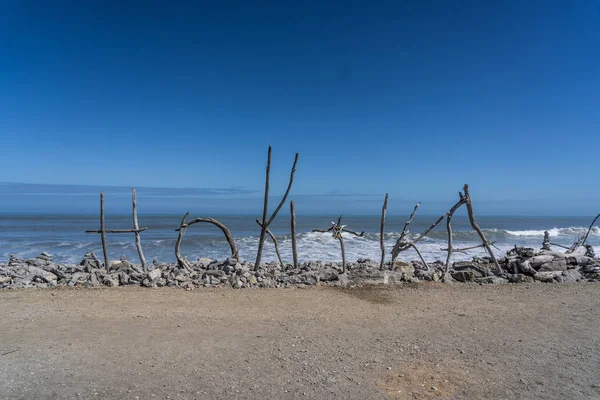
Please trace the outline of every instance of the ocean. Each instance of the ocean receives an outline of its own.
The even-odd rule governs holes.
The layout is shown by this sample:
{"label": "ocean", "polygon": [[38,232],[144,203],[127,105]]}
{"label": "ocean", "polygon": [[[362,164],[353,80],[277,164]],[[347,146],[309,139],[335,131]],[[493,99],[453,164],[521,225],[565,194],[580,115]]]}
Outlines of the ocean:
{"label": "ocean", "polygon": [[[100,234],[85,234],[84,230],[99,229],[99,215],[0,215],[0,262],[6,262],[12,253],[22,258],[33,258],[42,251],[50,252],[58,263],[78,263],[87,252],[93,252],[101,258],[102,254]],[[585,233],[593,217],[545,217],[477,216],[478,223],[490,241],[495,242],[497,256],[502,256],[515,245],[540,248],[545,230],[549,231],[552,242],[568,246]],[[297,215],[297,242],[300,261],[318,260],[341,261],[339,243],[328,233],[313,233],[312,228],[327,229],[338,216]],[[140,227],[149,227],[142,235],[142,243],[146,259],[150,262],[154,259],[165,262],[175,262],[174,251],[178,228],[182,215],[141,215],[139,219]],[[345,233],[345,248],[348,261],[360,258],[380,260],[379,234],[380,216],[356,216],[344,216],[343,221],[352,231],[365,232],[364,237],[355,237]],[[229,256],[229,247],[220,230],[211,224],[199,223],[186,230],[181,247],[182,254],[192,260],[202,257],[223,259]],[[256,215],[214,215],[214,217],[229,227],[236,241],[241,259],[254,262],[258,242],[259,228],[255,221]],[[445,260],[447,243],[445,222],[441,222],[418,246],[426,261]],[[109,257],[116,260],[122,255],[134,262],[139,262],[133,233],[107,235]],[[457,215],[453,217],[454,247],[467,247],[480,244],[479,239],[470,226],[466,215]],[[284,262],[292,261],[289,215],[279,215],[270,228],[277,238]],[[409,216],[388,216],[386,220],[385,246],[388,260],[390,251]],[[439,216],[417,215],[410,226],[410,237],[415,237],[429,227]],[[106,218],[106,229],[128,229],[132,227],[131,215],[111,215]],[[481,248],[464,253],[454,253],[453,261],[468,260],[485,254]],[[600,255],[600,231],[597,226],[592,230],[588,241]],[[262,261],[274,261],[276,257],[273,245],[267,237]],[[413,249],[400,254],[399,259],[410,260],[419,258]],[[192,216],[188,219],[205,216]]]}

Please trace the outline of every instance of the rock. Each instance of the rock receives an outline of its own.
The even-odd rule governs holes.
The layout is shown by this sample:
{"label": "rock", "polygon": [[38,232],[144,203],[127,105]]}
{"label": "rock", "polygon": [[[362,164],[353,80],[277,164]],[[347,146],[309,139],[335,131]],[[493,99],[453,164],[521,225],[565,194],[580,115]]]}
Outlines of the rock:
{"label": "rock", "polygon": [[69,284],[70,283],[74,286],[81,283],[81,284],[85,283],[88,279],[90,274],[89,273],[81,272],[76,272],[71,275]]}
{"label": "rock", "polygon": [[456,281],[465,283],[466,282],[473,282],[475,278],[473,271],[466,270],[464,271],[458,271],[451,273],[452,279],[453,277]]}
{"label": "rock", "polygon": [[120,284],[123,285],[128,285],[130,282],[130,278],[128,274],[123,271],[122,271],[118,273],[118,279]]}
{"label": "rock", "polygon": [[511,274],[509,275],[508,276],[508,281],[514,283],[533,283],[535,279],[531,276],[523,274]]}
{"label": "rock", "polygon": [[565,259],[560,259],[548,262],[542,264],[538,267],[538,271],[563,271],[567,270],[567,263]]}
{"label": "rock", "polygon": [[413,265],[402,261],[396,261],[394,267],[395,269],[401,273],[402,277],[405,281],[409,281],[414,277],[415,269]]}
{"label": "rock", "polygon": [[12,280],[12,278],[7,276],[0,276],[0,284],[10,283]]}
{"label": "rock", "polygon": [[554,282],[556,277],[561,276],[563,272],[561,271],[544,271],[542,272],[538,272],[534,275],[534,279],[541,282],[549,283]]}
{"label": "rock", "polygon": [[595,264],[596,262],[595,258],[588,257],[584,255],[572,256],[574,255],[569,255],[566,260],[566,262],[570,265],[576,265],[582,267]]}
{"label": "rock", "polygon": [[318,281],[325,282],[329,282],[334,281],[338,279],[338,272],[332,268],[328,267],[325,267],[318,272],[316,276]]}
{"label": "rock", "polygon": [[586,256],[586,253],[588,253],[588,248],[585,246],[578,246],[572,251],[567,254],[571,257]]}
{"label": "rock", "polygon": [[85,253],[84,257],[80,263],[81,266],[99,269],[101,268],[102,264],[100,261],[93,252],[89,253]]}
{"label": "rock", "polygon": [[225,272],[222,270],[207,270],[205,273],[206,275],[211,276],[220,277],[225,275]]}
{"label": "rock", "polygon": [[119,285],[119,279],[118,274],[112,273],[114,274],[106,274],[101,277],[101,280],[104,285],[111,287],[115,287]]}
{"label": "rock", "polygon": [[553,262],[554,258],[554,256],[550,254],[546,254],[544,255],[538,255],[531,258],[529,260],[531,267],[537,270],[541,265]]}
{"label": "rock", "polygon": [[90,273],[88,278],[87,285],[91,287],[96,287],[100,285],[100,283],[96,274],[94,273]]}
{"label": "rock", "polygon": [[578,271],[574,269],[570,269],[562,272],[562,275],[556,277],[556,281],[563,283],[575,283],[582,279],[582,274]]}
{"label": "rock", "polygon": [[508,280],[504,278],[495,276],[486,276],[488,277],[475,278],[474,282],[478,283],[483,284],[503,284],[508,283]]}
{"label": "rock", "polygon": [[28,272],[35,275],[35,276],[39,277],[43,280],[48,283],[57,281],[57,276],[54,274],[50,272],[44,270],[35,266],[29,266],[28,268]]}
{"label": "rock", "polygon": [[154,269],[148,272],[147,275],[147,279],[151,282],[156,282],[162,275],[162,270],[159,268],[154,268]]}

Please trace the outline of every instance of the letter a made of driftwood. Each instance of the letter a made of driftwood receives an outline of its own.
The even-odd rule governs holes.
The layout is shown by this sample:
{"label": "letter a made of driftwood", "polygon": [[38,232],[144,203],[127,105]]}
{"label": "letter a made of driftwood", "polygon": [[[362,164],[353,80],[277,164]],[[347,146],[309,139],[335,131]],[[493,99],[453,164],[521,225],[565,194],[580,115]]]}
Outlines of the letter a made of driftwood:
{"label": "letter a made of driftwood", "polygon": [[132,190],[133,216],[133,221],[134,229],[112,230],[105,229],[104,200],[104,195],[102,191],[100,194],[100,230],[86,230],[85,233],[96,233],[101,235],[102,244],[104,261],[104,265],[107,272],[109,271],[110,265],[108,254],[106,238],[106,233],[135,233],[136,245],[142,266],[145,270],[147,268],[145,259],[142,248],[140,233],[148,229],[147,227],[139,228],[137,216],[137,211],[136,192],[134,187]]}
{"label": "letter a made of driftwood", "polygon": [[264,203],[262,219],[260,222],[261,230],[258,247],[257,255],[255,263],[255,270],[258,270],[260,265],[265,238],[268,228],[284,204],[290,192],[292,186],[299,154],[296,153],[290,176],[288,187],[280,203],[273,213],[270,218],[267,219],[270,176],[271,158],[272,149],[269,145],[268,152],[268,156],[266,172],[266,178],[264,198]]}
{"label": "letter a made of driftwood", "polygon": [[187,217],[190,215],[188,211],[181,220],[180,227],[175,230],[179,232],[175,248],[175,255],[179,266],[189,271],[192,271],[187,261],[181,256],[180,247],[185,229],[192,225],[200,222],[209,223],[218,227],[223,233],[230,247],[232,257],[239,261],[238,251],[237,247],[229,229],[223,224],[212,217],[202,218],[197,218],[190,222],[186,222]]}

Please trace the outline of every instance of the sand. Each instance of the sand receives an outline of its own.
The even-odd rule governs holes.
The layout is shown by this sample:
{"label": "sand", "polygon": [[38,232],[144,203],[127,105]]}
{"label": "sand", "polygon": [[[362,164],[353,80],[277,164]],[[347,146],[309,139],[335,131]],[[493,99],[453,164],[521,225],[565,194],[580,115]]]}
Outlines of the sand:
{"label": "sand", "polygon": [[589,283],[572,285],[529,284],[480,286],[429,284],[351,289],[332,288],[239,290],[219,289],[200,290],[124,288],[0,291],[0,399],[235,399],[333,399],[600,399],[600,284]]}

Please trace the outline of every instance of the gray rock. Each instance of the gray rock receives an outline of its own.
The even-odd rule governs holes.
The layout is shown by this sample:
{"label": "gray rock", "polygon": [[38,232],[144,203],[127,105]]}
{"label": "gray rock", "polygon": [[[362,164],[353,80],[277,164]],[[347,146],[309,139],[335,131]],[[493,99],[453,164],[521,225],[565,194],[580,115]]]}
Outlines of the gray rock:
{"label": "gray rock", "polygon": [[508,283],[508,280],[504,278],[495,276],[486,276],[488,277],[475,278],[475,282],[477,283],[484,284],[503,284]]}
{"label": "gray rock", "polygon": [[101,276],[101,280],[104,285],[111,287],[115,287],[119,285],[119,279],[118,274],[114,273],[112,274],[105,274]]}
{"label": "gray rock", "polygon": [[130,276],[126,273],[123,271],[118,273],[118,279],[120,284],[123,285],[128,285],[130,282]]}
{"label": "gray rock", "polygon": [[542,264],[538,267],[538,271],[566,271],[567,269],[567,263],[565,259],[560,259]]}
{"label": "gray rock", "polygon": [[35,275],[35,276],[39,277],[43,280],[48,283],[51,282],[56,282],[58,277],[54,274],[50,272],[44,270],[35,266],[29,266],[28,268],[28,272]]}
{"label": "gray rock", "polygon": [[562,275],[556,277],[556,281],[563,283],[575,283],[582,279],[582,274],[578,271],[574,269],[570,269],[570,270],[563,271]]}
{"label": "gray rock", "polygon": [[415,272],[415,268],[412,264],[400,261],[396,261],[394,267],[394,269],[400,272],[402,277],[405,281],[410,281],[414,276]]}
{"label": "gray rock", "polygon": [[550,254],[547,254],[543,255],[538,255],[531,258],[529,260],[531,267],[537,270],[539,267],[545,264],[552,263],[554,259],[554,256]]}
{"label": "gray rock", "polygon": [[451,275],[456,281],[465,283],[466,282],[473,282],[475,278],[473,271],[467,270],[463,270],[465,271],[460,271],[452,272]]}
{"label": "gray rock", "polygon": [[514,283],[533,283],[535,279],[531,276],[523,274],[511,274],[509,275],[508,276],[508,281]]}
{"label": "gray rock", "polygon": [[537,272],[534,276],[534,279],[541,282],[550,283],[554,282],[557,277],[562,275],[563,271],[545,271],[541,272]]}
{"label": "gray rock", "polygon": [[159,268],[154,268],[154,269],[148,272],[147,275],[147,279],[151,282],[156,282],[162,275],[162,270]]}
{"label": "gray rock", "polygon": [[100,286],[100,283],[96,274],[97,273],[90,273],[88,278],[87,285],[90,287],[95,287]]}

